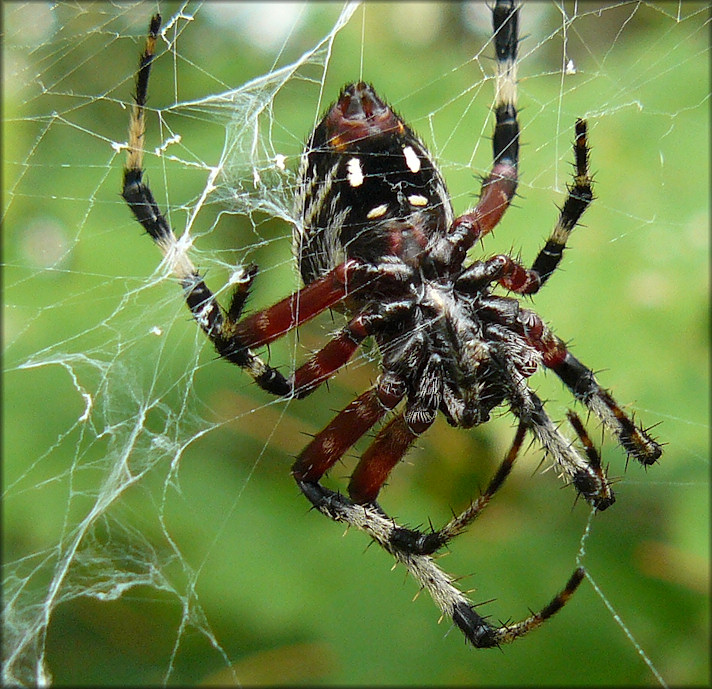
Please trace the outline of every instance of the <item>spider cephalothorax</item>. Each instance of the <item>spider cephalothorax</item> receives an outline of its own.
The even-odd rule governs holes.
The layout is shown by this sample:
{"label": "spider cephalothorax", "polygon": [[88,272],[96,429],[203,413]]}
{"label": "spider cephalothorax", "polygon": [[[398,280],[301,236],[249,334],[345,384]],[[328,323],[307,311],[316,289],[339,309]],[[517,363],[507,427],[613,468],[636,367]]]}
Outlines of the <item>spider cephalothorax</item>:
{"label": "spider cephalothorax", "polygon": [[[510,0],[498,0],[492,10],[497,70],[492,171],[483,181],[479,203],[455,219],[444,181],[422,142],[368,83],[347,85],[310,137],[301,161],[296,199],[294,247],[305,287],[272,307],[241,319],[256,267],[246,268],[225,311],[184,254],[173,265],[195,318],[223,358],[246,369],[261,387],[272,394],[303,398],[345,365],[365,339],[372,336],[379,348],[381,373],[375,385],[344,408],[300,453],[291,472],[305,496],[323,514],[363,530],[403,564],[475,646],[488,647],[511,641],[535,628],[561,608],[583,580],[583,568],[577,568],[563,589],[544,609],[517,623],[493,627],[430,557],[474,520],[506,478],[528,432],[533,434],[573,487],[595,508],[603,511],[615,500],[597,452],[576,413],[567,416],[585,450],[583,455],[560,431],[527,381],[541,365],[553,371],[580,401],[610,429],[628,454],[646,467],[661,457],[661,446],[632,421],[535,312],[522,307],[517,297],[496,294],[498,285],[514,295],[535,294],[559,265],[569,235],[593,198],[585,120],[576,121],[575,174],[555,229],[529,269],[505,254],[466,263],[467,251],[498,224],[517,190],[519,128],[516,107],[517,6]],[[487,422],[493,409],[505,404],[520,422],[512,447],[484,493],[440,530],[423,532],[399,526],[375,501],[394,466],[441,412],[451,425],[466,428]],[[148,76],[160,25],[158,15],[153,19],[138,73],[123,194],[135,216],[165,254],[176,249],[176,238],[142,178],[144,113]],[[287,377],[252,352],[330,308],[344,311],[349,321],[321,350]],[[393,417],[382,426],[352,473],[347,496],[322,486],[321,478],[357,441],[389,415]]]}

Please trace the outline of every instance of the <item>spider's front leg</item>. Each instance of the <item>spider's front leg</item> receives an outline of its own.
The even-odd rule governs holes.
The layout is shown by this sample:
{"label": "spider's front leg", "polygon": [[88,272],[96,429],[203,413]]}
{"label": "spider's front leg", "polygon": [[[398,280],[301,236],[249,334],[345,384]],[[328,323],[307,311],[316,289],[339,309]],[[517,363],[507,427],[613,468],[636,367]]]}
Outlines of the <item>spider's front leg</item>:
{"label": "spider's front leg", "polygon": [[492,230],[499,222],[515,196],[518,184],[519,142],[519,126],[517,116],[517,80],[518,8],[514,0],[497,0],[492,12],[494,39],[497,67],[494,110],[496,122],[492,139],[493,153],[493,164],[490,174],[483,180],[479,201],[474,209],[455,219],[449,232],[431,252],[432,259],[446,268],[461,265],[467,251],[476,242]]}
{"label": "spider's front leg", "polygon": [[543,248],[537,256],[531,268],[525,268],[506,255],[498,255],[486,262],[491,264],[491,280],[497,280],[506,289],[521,294],[534,294],[541,288],[559,265],[569,237],[593,199],[593,181],[589,171],[589,149],[587,141],[587,126],[585,120],[578,119],[576,123],[574,147],[575,171],[572,184],[568,185],[568,193],[554,229]]}
{"label": "spider's front leg", "polygon": [[[467,250],[497,225],[514,198],[518,184],[519,144],[519,128],[517,116],[517,77],[518,7],[513,0],[498,0],[493,10],[493,26],[497,68],[495,104],[494,108],[496,121],[493,137],[493,166],[489,175],[483,182],[479,201],[473,210],[455,219],[449,233],[432,253],[435,261],[448,265],[460,265]],[[491,281],[497,281],[507,289],[520,294],[533,294],[539,290],[558,266],[570,234],[593,199],[592,180],[589,170],[589,153],[586,122],[580,118],[576,121],[574,146],[575,174],[555,228],[530,268],[526,268],[506,255],[494,256],[487,268]]]}
{"label": "spider's front leg", "polygon": [[150,188],[144,181],[143,156],[145,132],[145,110],[150,72],[160,28],[161,18],[157,13],[151,20],[145,48],[140,59],[130,123],[127,160],[124,172],[122,195],[137,220],[169,260],[184,290],[186,302],[194,318],[212,342],[221,357],[245,369],[263,389],[275,395],[303,397],[311,392],[348,361],[364,339],[372,333],[379,319],[366,311],[357,315],[321,350],[290,376],[286,377],[253,353],[250,348],[264,346],[343,300],[362,283],[369,269],[353,259],[342,263],[291,296],[265,310],[240,320],[257,268],[251,265],[237,278],[229,309],[224,311],[186,254],[157,204]]}
{"label": "spider's front leg", "polygon": [[588,167],[589,151],[586,136],[586,122],[580,119],[576,122],[576,138],[574,144],[575,164],[576,170],[573,183],[568,188],[568,194],[553,232],[535,260],[532,268],[526,268],[509,256],[504,254],[494,256],[484,261],[477,262],[471,266],[458,278],[460,288],[464,290],[480,289],[496,281],[510,291],[520,294],[534,294],[541,288],[555,270],[560,262],[570,234],[593,199],[592,182]]}

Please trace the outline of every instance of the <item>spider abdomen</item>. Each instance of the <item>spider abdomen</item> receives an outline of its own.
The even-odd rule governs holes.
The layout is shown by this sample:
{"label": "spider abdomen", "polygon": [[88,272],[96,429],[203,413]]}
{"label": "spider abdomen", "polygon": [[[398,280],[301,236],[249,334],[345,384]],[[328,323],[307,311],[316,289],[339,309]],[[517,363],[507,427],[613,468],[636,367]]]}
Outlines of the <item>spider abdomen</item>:
{"label": "spider abdomen", "polygon": [[422,142],[394,111],[380,99],[370,85],[360,82],[346,86],[314,131],[306,145],[299,172],[294,247],[304,282],[308,283],[332,269],[347,256],[377,267],[386,257],[398,256],[414,266],[434,239],[447,233],[453,219],[453,213],[444,181]]}

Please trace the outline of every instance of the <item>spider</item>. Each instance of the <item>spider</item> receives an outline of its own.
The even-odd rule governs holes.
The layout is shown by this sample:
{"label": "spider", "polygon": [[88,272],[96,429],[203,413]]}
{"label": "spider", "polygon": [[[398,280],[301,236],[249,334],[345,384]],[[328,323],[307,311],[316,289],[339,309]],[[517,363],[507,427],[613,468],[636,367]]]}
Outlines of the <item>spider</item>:
{"label": "spider", "polygon": [[[305,287],[271,307],[243,318],[243,310],[258,269],[253,265],[243,268],[227,308],[223,310],[190,260],[178,250],[177,239],[143,178],[144,114],[150,69],[161,24],[160,14],[153,17],[137,74],[122,195],[137,220],[171,262],[193,316],[223,359],[246,370],[259,387],[276,396],[304,399],[345,365],[367,338],[373,338],[380,354],[380,374],[375,384],[345,407],[300,453],[291,469],[295,481],[314,508],[331,519],[360,529],[401,562],[475,647],[491,647],[512,641],[535,629],[564,606],[586,575],[578,566],[560,592],[544,608],[519,622],[494,625],[476,612],[475,606],[434,561],[434,556],[478,516],[507,477],[528,433],[533,435],[567,481],[595,510],[606,510],[615,499],[599,455],[577,414],[566,414],[583,448],[583,454],[562,434],[527,381],[541,365],[553,371],[577,399],[612,432],[628,455],[647,467],[661,457],[661,445],[631,419],[535,312],[523,307],[516,295],[532,295],[542,288],[559,265],[570,234],[593,199],[586,121],[575,123],[574,176],[554,230],[529,269],[506,254],[466,263],[467,251],[498,224],[515,195],[518,181],[519,133],[517,106],[518,5],[512,0],[497,0],[492,10],[497,69],[492,167],[474,208],[455,218],[442,175],[420,139],[366,82],[347,85],[308,139],[301,161],[295,203],[294,249]],[[506,404],[519,424],[511,447],[485,492],[440,529],[423,531],[400,526],[376,501],[392,469],[441,412],[450,425],[467,429],[485,423],[494,409]],[[343,310],[349,322],[308,360],[286,377],[254,352],[328,309]],[[351,475],[347,496],[322,486],[321,479],[357,441],[390,414],[392,418],[380,428]],[[495,292],[498,285],[508,292],[507,297]]]}

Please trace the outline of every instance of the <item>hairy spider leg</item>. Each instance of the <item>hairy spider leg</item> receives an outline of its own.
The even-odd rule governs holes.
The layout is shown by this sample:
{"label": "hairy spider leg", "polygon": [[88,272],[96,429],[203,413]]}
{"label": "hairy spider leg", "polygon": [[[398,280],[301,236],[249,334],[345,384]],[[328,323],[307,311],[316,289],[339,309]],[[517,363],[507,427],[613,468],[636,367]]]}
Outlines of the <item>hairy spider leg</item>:
{"label": "hairy spider leg", "polygon": [[589,163],[590,151],[587,141],[587,125],[585,120],[579,118],[576,122],[574,147],[575,169],[572,184],[567,185],[568,194],[564,204],[561,208],[559,218],[551,235],[542,249],[537,256],[531,269],[539,278],[538,288],[525,293],[531,293],[538,290],[548,279],[558,266],[562,257],[568,239],[572,231],[594,198],[593,191],[593,180],[589,170]]}
{"label": "hairy spider leg", "polygon": [[332,420],[302,451],[292,467],[292,473],[300,488],[318,509],[329,516],[332,516],[311,498],[316,495],[321,499],[319,489],[325,491],[324,496],[330,492],[317,484],[324,475],[344,454],[350,447],[382,418],[389,411],[379,400],[377,386],[363,393],[337,414]]}
{"label": "hairy spider leg", "polygon": [[482,183],[480,198],[475,208],[454,220],[446,241],[452,251],[463,258],[468,249],[497,225],[509,206],[516,192],[518,183],[519,139],[519,127],[517,117],[517,80],[518,8],[514,0],[497,0],[493,9],[493,28],[497,67],[494,110],[496,121],[493,134],[493,167]]}
{"label": "hairy spider leg", "polygon": [[266,345],[341,301],[354,291],[361,265],[355,260],[346,261],[289,297],[269,308],[239,321],[257,271],[255,266],[245,267],[236,279],[229,309],[225,313],[181,247],[167,220],[160,210],[150,189],[143,181],[143,156],[145,132],[145,109],[150,71],[161,21],[157,13],[151,20],[145,48],[140,58],[129,130],[128,154],[124,175],[122,195],[138,221],[152,238],[164,255],[173,261],[173,269],[184,289],[186,302],[194,318],[210,339],[221,357],[245,369],[263,389],[275,395],[305,397],[348,361],[362,341],[370,334],[374,319],[364,314],[358,315],[330,342],[288,378],[256,356],[249,348]]}
{"label": "hairy spider leg", "polygon": [[588,170],[589,152],[586,136],[586,122],[579,118],[576,123],[576,138],[574,143],[575,171],[573,184],[568,185],[568,195],[560,211],[559,219],[551,235],[535,260],[532,268],[528,269],[506,254],[496,255],[484,261],[479,261],[468,267],[458,279],[458,285],[465,289],[480,289],[488,283],[497,282],[505,288],[519,294],[534,294],[541,288],[558,266],[570,234],[593,199],[592,180]]}
{"label": "hairy spider leg", "polygon": [[[591,463],[590,458],[581,456],[571,441],[566,438],[547,414],[542,401],[527,384],[527,376],[506,355],[506,350],[499,353],[495,351],[492,356],[498,363],[508,381],[506,397],[512,411],[536,437],[543,448],[568,479],[572,483],[584,494],[588,502],[601,511],[615,502],[612,490],[599,461]],[[506,335],[510,328],[495,323],[488,326],[489,336],[493,338],[500,329]]]}
{"label": "hairy spider leg", "polygon": [[465,531],[468,525],[472,523],[487,505],[509,475],[521,449],[527,429],[526,425],[520,421],[512,446],[489,483],[485,491],[464,510],[460,514],[455,516],[439,530],[426,532],[414,529],[400,528],[394,532],[391,539],[394,545],[409,553],[418,554],[433,554],[447,544],[451,539]]}
{"label": "hairy spider leg", "polygon": [[[434,352],[429,355],[425,364],[419,371],[419,385],[408,394],[408,398],[404,411],[383,428],[369,448],[364,453],[352,475],[349,487],[349,494],[354,501],[361,504],[375,501],[380,490],[386,481],[391,471],[402,458],[417,438],[429,428],[436,419],[443,395],[442,363],[440,354]],[[401,394],[405,393],[405,383],[394,371],[390,371],[379,379],[380,400],[384,404],[393,405],[391,386],[395,383]],[[402,385],[398,385],[399,379]]]}
{"label": "hairy spider leg", "polygon": [[[527,430],[533,430],[531,425],[521,421],[511,448],[484,492],[463,511],[454,517],[441,529],[425,532],[420,530],[402,528],[393,533],[392,540],[397,547],[414,554],[432,554],[445,546],[456,536],[463,533],[489,503],[491,499],[507,478],[519,453]],[[600,457],[580,420],[576,414],[570,411],[567,416],[583,445],[588,459],[588,471],[582,470],[580,462],[576,463],[576,473],[571,479],[579,492],[600,511],[611,505],[615,500],[601,463]],[[548,444],[556,448],[552,454],[557,457],[566,457],[563,463],[567,465],[574,464],[568,460],[571,453],[566,451],[565,445],[570,445],[561,435],[552,444],[552,440],[557,438],[553,425],[547,419],[542,423],[543,406],[538,408],[539,414],[532,417],[546,427],[548,432],[542,434],[549,437]]]}
{"label": "hairy spider leg", "polygon": [[[513,0],[498,0],[493,10],[493,25],[497,67],[495,105],[496,122],[493,137],[493,168],[483,183],[479,202],[473,210],[459,217],[454,221],[447,241],[452,249],[463,253],[497,225],[514,197],[518,185],[519,129],[517,118],[517,77],[518,7]],[[579,118],[576,123],[574,147],[575,169],[573,184],[567,185],[568,193],[555,228],[530,269],[526,268],[508,256],[499,255],[492,258],[492,281],[496,280],[506,289],[521,294],[534,294],[541,288],[558,266],[570,234],[593,199],[592,178],[589,172],[589,149],[586,136],[587,126],[585,120]]]}
{"label": "hairy spider leg", "polygon": [[361,457],[351,477],[348,489],[351,499],[358,504],[374,503],[379,492],[394,467],[403,457],[418,436],[410,427],[403,414],[399,414],[384,427]]}
{"label": "hairy spider leg", "polygon": [[[596,448],[579,416],[571,410],[567,410],[567,418],[582,444],[590,467],[596,476],[596,480],[591,481],[588,476],[582,475],[574,479],[574,484],[579,494],[583,495],[584,499],[601,511],[615,502],[614,494],[610,487],[611,482],[607,478],[606,473],[602,465],[600,454]],[[607,501],[597,491],[601,481],[605,481],[609,489],[609,496]]]}
{"label": "hairy spider leg", "polygon": [[[618,405],[608,391],[602,388],[595,379],[594,374],[571,354],[564,343],[549,329],[535,312],[522,308],[517,304],[516,310],[499,309],[494,312],[505,318],[500,322],[491,322],[486,331],[491,338],[506,341],[510,328],[519,332],[529,345],[541,354],[543,364],[554,371],[569,388],[577,399],[591,409],[616,436],[618,441],[628,454],[645,466],[652,464],[663,454],[660,444],[650,437],[646,429],[637,426]],[[514,414],[527,422],[545,449],[587,501],[601,511],[614,503],[615,499],[600,459],[594,459],[587,449],[590,442],[574,423],[572,423],[586,451],[588,459],[584,459],[560,432],[546,414],[542,402],[528,386],[524,373],[531,375],[534,370],[524,371],[511,364],[505,355],[497,358],[511,380],[511,389],[508,395]],[[498,256],[486,261],[476,262],[463,273],[456,283],[456,289],[464,291],[479,290],[482,285],[492,281],[499,267]],[[512,301],[499,297],[496,302]]]}
{"label": "hairy spider leg", "polygon": [[589,150],[586,137],[586,120],[578,119],[576,123],[576,136],[574,144],[575,172],[572,184],[567,185],[568,193],[553,232],[536,258],[531,269],[526,268],[507,255],[496,255],[484,262],[480,272],[493,282],[498,281],[504,288],[519,294],[533,294],[539,291],[560,263],[568,238],[593,199],[592,180],[588,170],[589,158]]}
{"label": "hairy spider leg", "polygon": [[[585,572],[581,567],[576,569],[565,586],[540,612],[532,614],[520,622],[494,626],[475,611],[475,605],[455,586],[451,577],[436,564],[430,554],[418,552],[418,547],[411,542],[420,537],[419,532],[401,527],[374,503],[357,504],[345,496],[322,486],[315,477],[321,475],[337,461],[352,444],[380,419],[383,408],[378,401],[378,395],[375,388],[360,396],[338,415],[314,440],[298,459],[293,468],[293,473],[302,492],[318,510],[333,520],[362,530],[404,565],[421,587],[426,589],[443,614],[451,618],[470,643],[479,648],[492,647],[511,642],[535,629],[561,609],[574,593],[583,579]],[[525,423],[520,423],[513,445],[485,493],[464,514],[448,523],[446,540],[460,533],[487,505],[492,496],[505,480],[521,447],[526,430]],[[397,416],[394,422],[402,423],[402,416]]]}
{"label": "hairy spider leg", "polygon": [[596,380],[593,372],[572,355],[566,347],[565,343],[554,334],[535,312],[521,308],[519,318],[520,330],[530,344],[541,353],[544,365],[554,371],[572,392],[576,399],[580,401],[600,418],[604,425],[612,431],[627,454],[645,467],[656,462],[662,454],[662,446],[649,435],[647,430],[636,425],[617,404],[610,392],[602,388]]}
{"label": "hairy spider leg", "polygon": [[290,380],[295,396],[300,399],[311,393],[320,385],[327,380],[339,369],[348,362],[363,341],[373,333],[374,325],[380,322],[380,317],[366,313],[361,313],[356,316],[321,349],[312,356],[308,361],[295,371]]}

